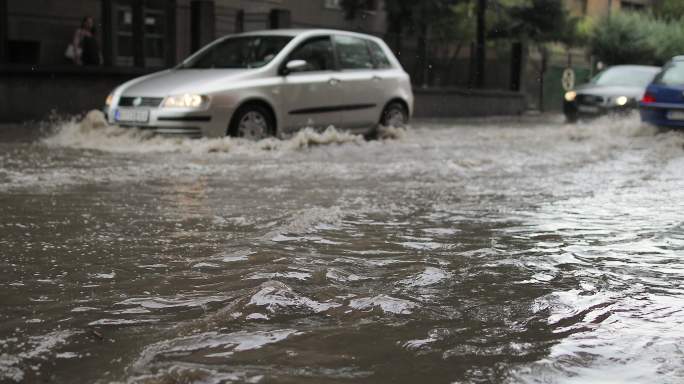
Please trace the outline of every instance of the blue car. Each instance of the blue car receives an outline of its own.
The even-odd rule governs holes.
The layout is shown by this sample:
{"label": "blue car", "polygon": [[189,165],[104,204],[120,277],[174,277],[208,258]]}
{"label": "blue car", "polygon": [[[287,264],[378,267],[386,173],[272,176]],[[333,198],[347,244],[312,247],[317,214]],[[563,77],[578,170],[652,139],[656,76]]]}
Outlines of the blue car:
{"label": "blue car", "polygon": [[684,56],[677,56],[664,66],[662,70],[647,88],[639,105],[640,112],[642,121],[658,126],[680,128],[684,128]]}

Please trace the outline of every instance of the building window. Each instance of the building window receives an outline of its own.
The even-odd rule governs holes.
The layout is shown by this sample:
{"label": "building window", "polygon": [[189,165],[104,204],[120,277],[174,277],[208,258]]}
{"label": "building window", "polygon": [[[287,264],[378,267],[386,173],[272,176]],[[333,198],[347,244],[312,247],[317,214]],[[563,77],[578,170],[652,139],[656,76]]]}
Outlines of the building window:
{"label": "building window", "polygon": [[[342,5],[344,0],[324,0],[324,8],[328,9],[341,10],[343,9]],[[363,10],[368,11],[376,11],[378,7],[378,0],[364,0],[360,3],[362,3]]]}
{"label": "building window", "polygon": [[131,6],[118,5],[115,7],[114,40],[114,50],[115,66],[134,66],[133,26],[133,10]]}
{"label": "building window", "polygon": [[646,8],[645,4],[638,2],[627,1],[623,0],[620,5],[623,10],[630,11],[644,11]]}
{"label": "building window", "polygon": [[145,62],[146,66],[153,67],[163,66],[165,61],[165,15],[163,10],[159,10],[145,9],[144,23],[145,47],[144,46]]}
{"label": "building window", "polygon": [[112,63],[116,66],[133,66],[138,65],[146,67],[160,67],[166,65],[168,45],[169,26],[166,8],[164,2],[149,0],[117,0],[112,3]]}
{"label": "building window", "polygon": [[324,8],[329,9],[341,10],[342,8],[342,0],[324,0]]}

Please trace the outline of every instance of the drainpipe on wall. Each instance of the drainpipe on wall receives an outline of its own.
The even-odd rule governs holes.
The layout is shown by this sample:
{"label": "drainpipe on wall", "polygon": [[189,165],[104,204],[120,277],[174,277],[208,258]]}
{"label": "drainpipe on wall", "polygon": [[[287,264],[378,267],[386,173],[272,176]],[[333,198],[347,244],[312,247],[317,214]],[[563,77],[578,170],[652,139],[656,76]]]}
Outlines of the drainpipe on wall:
{"label": "drainpipe on wall", "polygon": [[8,21],[7,0],[0,0],[0,64],[6,63],[8,54],[7,50],[8,30]]}
{"label": "drainpipe on wall", "polygon": [[194,0],[191,4],[191,48],[192,52],[195,52],[210,42],[214,40],[215,36],[215,5],[213,0]]}
{"label": "drainpipe on wall", "polygon": [[486,20],[485,15],[486,17],[487,0],[478,0],[477,7],[477,16],[475,56],[475,87],[480,88],[484,87],[485,75],[486,47]]}

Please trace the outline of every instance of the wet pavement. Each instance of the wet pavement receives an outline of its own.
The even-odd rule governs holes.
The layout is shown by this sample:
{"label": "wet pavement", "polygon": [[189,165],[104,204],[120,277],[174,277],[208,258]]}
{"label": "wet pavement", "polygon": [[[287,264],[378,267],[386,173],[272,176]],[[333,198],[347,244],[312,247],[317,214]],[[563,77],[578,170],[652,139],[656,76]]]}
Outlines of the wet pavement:
{"label": "wet pavement", "polygon": [[0,382],[179,383],[683,383],[684,374],[684,134],[643,127],[636,118],[599,120],[574,126],[562,124],[561,119],[418,122],[407,132],[391,131],[385,139],[371,142],[332,130],[322,133],[305,131],[288,140],[252,143],[227,139],[198,140],[149,137],[143,133],[100,125],[95,113],[83,122],[55,123],[42,137],[5,134],[0,152]]}

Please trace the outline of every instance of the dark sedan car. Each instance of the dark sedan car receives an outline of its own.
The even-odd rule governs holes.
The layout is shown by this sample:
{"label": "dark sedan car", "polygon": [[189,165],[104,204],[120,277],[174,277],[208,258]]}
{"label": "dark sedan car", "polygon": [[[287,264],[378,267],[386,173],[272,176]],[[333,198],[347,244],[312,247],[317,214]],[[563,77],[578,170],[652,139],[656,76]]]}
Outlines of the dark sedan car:
{"label": "dark sedan car", "polygon": [[642,97],[647,86],[660,71],[660,67],[633,65],[622,65],[609,68],[599,73],[588,83],[566,93],[564,99],[564,112],[568,121],[573,122],[580,118],[596,117],[608,113],[619,113],[633,110],[638,106],[638,102]]}
{"label": "dark sedan car", "polygon": [[674,58],[668,63],[647,88],[640,105],[641,120],[658,126],[684,128],[684,56],[679,56]]}

